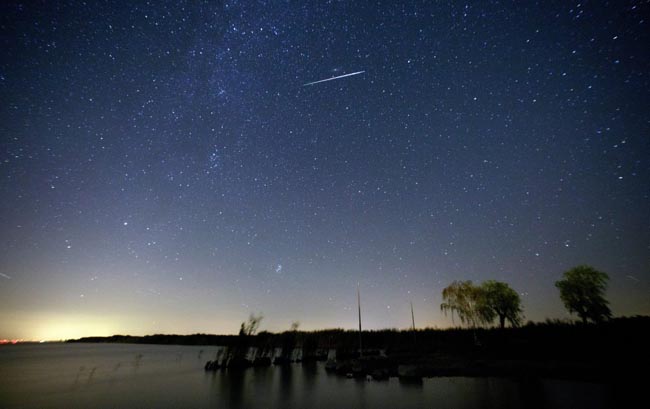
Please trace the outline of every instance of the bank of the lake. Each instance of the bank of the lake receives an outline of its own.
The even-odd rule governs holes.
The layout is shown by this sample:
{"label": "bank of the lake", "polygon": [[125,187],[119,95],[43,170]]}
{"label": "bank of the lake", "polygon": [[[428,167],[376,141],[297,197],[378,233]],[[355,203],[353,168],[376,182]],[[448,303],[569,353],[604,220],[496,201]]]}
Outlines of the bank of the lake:
{"label": "bank of the lake", "polygon": [[203,334],[185,335],[156,335],[140,337],[122,336],[84,338],[73,342],[98,342],[152,344],[217,345],[228,347],[217,360],[218,366],[226,366],[233,357],[238,359],[237,366],[252,366],[254,361],[270,363],[280,359],[285,362],[298,361],[335,360],[333,367],[335,373],[363,377],[377,371],[394,376],[405,373],[415,376],[485,376],[534,377],[602,381],[644,371],[650,362],[647,346],[650,342],[650,317],[615,318],[603,323],[586,325],[561,322],[531,323],[520,328],[458,329],[444,329],[362,331],[362,356],[359,360],[359,335],[357,331],[325,330],[308,332],[290,331],[275,334],[266,332],[253,336],[211,335]]}

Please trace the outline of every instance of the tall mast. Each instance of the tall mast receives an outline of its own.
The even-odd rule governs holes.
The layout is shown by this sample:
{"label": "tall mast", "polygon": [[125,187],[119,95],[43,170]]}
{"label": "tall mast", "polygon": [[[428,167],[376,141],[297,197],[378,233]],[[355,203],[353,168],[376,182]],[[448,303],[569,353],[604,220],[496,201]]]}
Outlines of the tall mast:
{"label": "tall mast", "polygon": [[361,359],[362,355],[362,333],[361,316],[360,297],[360,293],[359,284],[358,282],[357,288],[358,308],[359,329],[359,356]]}
{"label": "tall mast", "polygon": [[416,337],[415,326],[414,315],[413,304],[411,300],[410,304],[411,308],[412,322],[412,328],[413,332],[414,344],[416,341]]}

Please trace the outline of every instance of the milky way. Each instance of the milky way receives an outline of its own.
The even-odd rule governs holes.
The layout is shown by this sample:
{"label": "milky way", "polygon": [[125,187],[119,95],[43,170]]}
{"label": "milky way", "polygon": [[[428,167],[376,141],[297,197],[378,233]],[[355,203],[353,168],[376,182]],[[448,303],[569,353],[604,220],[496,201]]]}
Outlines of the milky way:
{"label": "milky way", "polygon": [[[261,329],[284,330],[296,319],[304,329],[354,326],[357,282],[363,299],[364,328],[409,327],[411,300],[420,325],[450,326],[452,322],[439,312],[441,288],[458,279],[506,281],[522,295],[526,319],[567,318],[554,283],[566,269],[584,262],[610,274],[608,295],[614,315],[650,314],[650,223],[649,6],[647,2],[449,2],[378,3],[346,2],[49,2],[3,2],[0,6],[0,196],[0,300],[0,337],[41,339],[117,333],[233,333],[251,311],[265,314]],[[362,70],[362,75],[305,87],[306,83]]]}

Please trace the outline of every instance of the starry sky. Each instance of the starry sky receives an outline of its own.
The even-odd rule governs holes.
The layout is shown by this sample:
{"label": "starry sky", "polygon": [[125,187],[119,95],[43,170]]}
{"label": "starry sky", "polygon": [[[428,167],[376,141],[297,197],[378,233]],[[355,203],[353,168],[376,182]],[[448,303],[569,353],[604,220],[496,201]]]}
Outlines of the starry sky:
{"label": "starry sky", "polygon": [[[57,339],[94,335],[172,333],[235,333],[251,312],[263,312],[262,329],[281,331],[297,320],[303,329],[356,326],[356,285],[360,285],[365,328],[409,327],[412,300],[417,326],[448,327],[453,322],[439,311],[442,288],[457,279],[506,281],[521,295],[527,321],[569,317],[553,284],[566,269],[587,263],[611,275],[607,294],[614,315],[650,314],[650,52],[650,4],[646,1],[437,2],[289,1],[60,1],[6,1],[0,4],[0,338]],[[304,84],[351,73],[358,74],[312,85]]]}

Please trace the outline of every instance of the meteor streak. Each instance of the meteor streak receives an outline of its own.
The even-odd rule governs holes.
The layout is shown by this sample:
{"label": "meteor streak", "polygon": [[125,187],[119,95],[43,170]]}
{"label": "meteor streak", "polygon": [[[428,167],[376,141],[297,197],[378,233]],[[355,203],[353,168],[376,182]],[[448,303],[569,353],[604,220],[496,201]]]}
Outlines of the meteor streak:
{"label": "meteor streak", "polygon": [[307,86],[338,79],[342,78],[356,75],[364,73],[366,71],[357,71],[359,72],[355,72],[338,76],[333,77],[304,84],[303,86]]}

